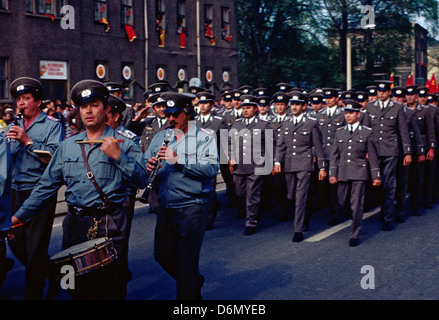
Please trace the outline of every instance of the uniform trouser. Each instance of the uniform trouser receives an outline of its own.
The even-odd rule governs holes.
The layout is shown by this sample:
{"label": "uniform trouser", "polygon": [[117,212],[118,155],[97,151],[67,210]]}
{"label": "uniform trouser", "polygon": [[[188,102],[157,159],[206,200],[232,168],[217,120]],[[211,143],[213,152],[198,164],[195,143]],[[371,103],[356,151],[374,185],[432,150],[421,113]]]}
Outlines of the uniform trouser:
{"label": "uniform trouser", "polygon": [[[275,176],[271,175],[268,176],[270,180],[271,184],[270,185],[270,191],[271,189],[273,194],[274,192],[274,197],[276,201],[276,206],[277,204],[280,208],[280,212],[281,216],[285,216],[288,214],[287,189],[287,182],[285,177],[285,173],[282,172],[282,173],[274,175]],[[263,194],[263,197],[265,197],[265,194]]]}
{"label": "uniform trouser", "polygon": [[236,190],[235,185],[233,181],[233,176],[230,172],[229,165],[227,164],[220,164],[220,172],[226,186],[226,190],[228,198],[230,202],[235,202],[236,200]]}
{"label": "uniform trouser", "polygon": [[383,194],[382,209],[382,215],[384,222],[392,222],[395,218],[395,204],[396,182],[396,172],[398,157],[383,157],[379,157],[380,169],[382,180],[382,190]]}
{"label": "uniform trouser", "polygon": [[121,270],[125,270],[127,276],[127,278],[129,273],[128,262],[128,254],[129,238],[130,236],[132,223],[134,215],[136,196],[136,190],[131,192],[127,195],[127,197],[123,203],[123,207],[125,208],[126,216],[126,220],[127,220],[125,233],[126,241],[123,242],[126,244],[126,248],[123,250],[127,252],[128,253],[124,256],[124,260],[120,260],[121,266]]}
{"label": "uniform trouser", "polygon": [[7,258],[6,253],[6,244],[4,239],[0,239],[0,290],[1,288],[6,275],[6,264]]}
{"label": "uniform trouser", "polygon": [[[106,266],[83,276],[79,276],[75,278],[75,289],[68,290],[69,295],[74,299],[89,300],[114,299],[124,299],[126,295],[126,284],[125,269],[122,269],[120,261],[126,261],[127,257],[127,240],[126,236],[127,224],[127,216],[124,208],[122,205],[109,215],[96,218],[101,221],[98,225],[98,230],[96,238],[108,237],[112,239],[115,248],[117,252],[118,259]],[[77,244],[88,241],[87,234],[89,228],[94,225],[94,217],[88,216],[80,216],[69,214],[63,219],[63,231],[62,250],[66,249]]]}
{"label": "uniform trouser", "polygon": [[435,180],[434,185],[433,200],[434,202],[439,200],[439,153],[436,148],[435,151],[435,157],[433,161],[435,161],[436,165],[435,176]]}
{"label": "uniform trouser", "polygon": [[159,205],[158,194],[158,189],[156,186],[149,191],[148,197],[148,201],[150,209],[150,213],[156,213]]}
{"label": "uniform trouser", "polygon": [[299,172],[285,172],[285,178],[287,185],[288,190],[287,192],[287,196],[289,200],[295,200],[294,230],[296,232],[303,232],[303,226],[304,222],[306,205],[310,180],[311,172],[307,171],[303,171]]}
{"label": "uniform trouser", "polygon": [[[431,204],[433,201],[433,194],[435,182],[436,168],[436,163],[435,158],[433,161],[427,160],[425,162],[425,182],[424,193],[425,197],[424,200],[424,204]],[[436,157],[436,152],[435,155]]]}
{"label": "uniform trouser", "polygon": [[177,300],[197,300],[202,298],[200,291],[203,281],[199,271],[199,259],[203,238],[204,238],[208,207],[208,203],[204,203],[176,209],[166,208],[160,205],[158,211],[155,232],[154,252],[156,261],[162,266],[162,268],[176,280],[177,296]]}
{"label": "uniform trouser", "polygon": [[[259,209],[261,196],[262,184],[265,176],[261,175],[252,175],[234,174],[233,178],[236,188],[236,194],[238,198],[240,203],[245,202],[246,220],[245,227],[256,227],[260,219],[260,214]],[[240,201],[244,199],[245,197],[245,201]]]}
{"label": "uniform trouser", "polygon": [[[419,163],[417,160],[418,156],[412,156],[412,161],[410,165],[408,171],[409,169],[408,176],[408,180],[406,183],[406,189],[410,194],[410,209],[417,209],[423,206],[425,197],[424,192],[425,184],[426,162]],[[403,169],[406,170],[407,166]]]}
{"label": "uniform trouser", "polygon": [[358,238],[361,230],[364,208],[364,202],[366,181],[354,180],[347,181],[340,181],[337,183],[338,191],[338,200],[341,207],[346,207],[350,208],[352,215],[352,221],[350,234],[350,238]]}
{"label": "uniform trouser", "polygon": [[[329,183],[329,179],[327,178],[322,181],[318,181],[318,187],[319,199],[322,199],[324,202],[329,204],[329,214],[331,219],[338,219],[341,209],[338,203],[337,196],[337,185]],[[331,167],[328,160],[326,160],[327,168]],[[329,176],[328,169],[327,170],[327,175]]]}
{"label": "uniform trouser", "polygon": [[213,187],[213,191],[209,194],[209,207],[207,220],[207,224],[211,226],[212,226],[217,215],[217,199],[216,188],[217,180],[216,175],[215,177],[211,179]]}
{"label": "uniform trouser", "polygon": [[[24,298],[35,300],[44,298],[44,293],[45,283],[48,276],[48,251],[54,218],[56,208],[57,196],[56,194],[48,200],[43,208],[35,218],[25,223],[23,227],[17,228],[14,234],[14,239],[8,241],[10,247],[12,252],[25,267],[25,289]],[[22,191],[12,190],[11,205],[13,214],[20,208],[23,203],[30,195],[33,190],[26,190]]]}

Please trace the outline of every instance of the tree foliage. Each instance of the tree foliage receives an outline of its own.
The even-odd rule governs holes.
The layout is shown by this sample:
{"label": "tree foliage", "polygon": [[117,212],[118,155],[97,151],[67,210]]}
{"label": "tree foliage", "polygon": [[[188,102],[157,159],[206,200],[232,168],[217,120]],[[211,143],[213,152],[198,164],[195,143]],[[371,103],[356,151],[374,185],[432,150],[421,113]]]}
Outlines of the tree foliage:
{"label": "tree foliage", "polygon": [[[307,89],[329,85],[342,88],[345,84],[346,64],[346,38],[348,34],[352,39],[353,65],[364,64],[364,72],[355,74],[353,83],[362,85],[372,81],[377,73],[390,74],[398,64],[408,57],[405,50],[409,45],[408,40],[413,29],[412,24],[416,17],[422,16],[428,26],[438,27],[438,0],[409,1],[405,0],[252,0],[248,1],[237,0],[240,55],[240,83],[273,88],[277,82],[285,81]],[[360,9],[367,5],[373,7],[376,28],[373,30],[361,28],[361,23],[366,14]]]}

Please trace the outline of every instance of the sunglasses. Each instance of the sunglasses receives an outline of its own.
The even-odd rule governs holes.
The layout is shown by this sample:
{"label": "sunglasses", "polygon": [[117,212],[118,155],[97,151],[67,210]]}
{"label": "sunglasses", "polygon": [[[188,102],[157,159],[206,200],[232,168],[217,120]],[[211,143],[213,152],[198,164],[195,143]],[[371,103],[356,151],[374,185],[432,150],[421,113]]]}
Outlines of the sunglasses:
{"label": "sunglasses", "polygon": [[166,112],[164,113],[167,118],[170,118],[168,117],[173,116],[174,118],[179,116],[184,110],[180,110],[182,111],[178,111],[173,113],[168,113]]}

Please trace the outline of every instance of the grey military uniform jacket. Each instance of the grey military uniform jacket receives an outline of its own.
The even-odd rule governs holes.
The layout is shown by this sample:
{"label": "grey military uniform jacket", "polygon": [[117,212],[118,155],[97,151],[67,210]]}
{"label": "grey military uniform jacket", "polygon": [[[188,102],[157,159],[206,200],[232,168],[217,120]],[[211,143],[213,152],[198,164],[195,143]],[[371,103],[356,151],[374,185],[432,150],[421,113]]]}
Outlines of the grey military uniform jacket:
{"label": "grey military uniform jacket", "polygon": [[345,125],[346,124],[344,116],[344,111],[338,107],[334,113],[330,117],[328,114],[328,109],[326,109],[322,112],[317,115],[316,118],[318,122],[320,130],[322,134],[322,140],[325,157],[325,160],[329,161],[331,153],[331,149],[334,142],[335,134],[337,129]]}
{"label": "grey military uniform jacket", "polygon": [[274,137],[276,141],[276,145],[278,143],[280,138],[282,134],[282,127],[283,123],[290,120],[292,118],[289,116],[285,115],[283,120],[281,121],[279,121],[277,116],[274,116],[273,120],[271,121],[270,122],[273,129],[273,130]]}
{"label": "grey military uniform jacket", "polygon": [[411,148],[408,128],[405,115],[402,104],[390,100],[387,106],[384,110],[381,110],[378,100],[368,103],[366,108],[368,116],[365,117],[363,123],[366,126],[371,128],[373,133],[374,139],[378,154],[378,156],[391,157],[400,156],[400,144],[402,147],[402,151],[404,155],[411,154],[412,150]]}
{"label": "grey military uniform jacket", "polygon": [[[404,111],[406,115],[407,124],[408,126],[410,139],[411,143],[411,147],[413,152],[419,154],[417,155],[425,154],[425,148],[424,141],[419,128],[419,123],[416,116],[416,112],[405,105],[404,107]],[[402,151],[401,149],[401,153],[402,155]]]}
{"label": "grey military uniform jacket", "polygon": [[435,149],[436,145],[435,124],[435,110],[431,108],[427,105],[422,105],[418,104],[413,110],[415,111],[420,131],[423,141],[424,146],[426,147],[426,152],[429,149]]}
{"label": "grey military uniform jacket", "polygon": [[304,116],[300,122],[296,125],[294,124],[292,116],[288,121],[282,121],[281,134],[277,142],[275,156],[275,161],[283,164],[282,172],[314,171],[313,152],[315,152],[319,169],[325,169],[326,165],[325,157],[321,137],[321,133],[316,119]]}
{"label": "grey military uniform jacket", "polygon": [[273,167],[274,151],[275,144],[270,123],[259,119],[256,117],[247,127],[244,118],[236,119],[229,132],[228,146],[229,154],[229,159],[236,161],[237,164],[234,168],[233,173],[236,174],[252,175],[257,174],[263,175],[270,174]]}
{"label": "grey military uniform jacket", "polygon": [[217,145],[219,149],[220,153],[220,157],[228,157],[226,152],[227,148],[227,140],[221,139],[221,130],[228,130],[227,125],[222,117],[210,114],[206,122],[203,125],[201,115],[196,116],[195,119],[197,126],[211,133],[216,137],[217,141]]}
{"label": "grey military uniform jacket", "polygon": [[227,110],[224,113],[223,118],[229,129],[232,127],[237,119],[240,119],[242,118],[242,114],[241,112],[241,116],[238,118],[235,116],[235,108]]}
{"label": "grey military uniform jacket", "polygon": [[157,133],[161,131],[168,126],[167,119],[161,127],[159,125],[157,116],[150,116],[141,121],[131,121],[127,128],[133,132],[140,137],[140,147],[142,152],[145,152],[148,148],[152,140]]}
{"label": "grey military uniform jacket", "polygon": [[[351,134],[347,125],[337,130],[335,138],[336,140],[331,153],[329,174],[330,177],[336,177],[340,181],[356,180],[365,181],[369,179],[369,168],[372,179],[380,179],[380,172],[378,158],[371,128],[359,125],[355,131]],[[368,156],[368,162],[366,159],[366,153]]]}

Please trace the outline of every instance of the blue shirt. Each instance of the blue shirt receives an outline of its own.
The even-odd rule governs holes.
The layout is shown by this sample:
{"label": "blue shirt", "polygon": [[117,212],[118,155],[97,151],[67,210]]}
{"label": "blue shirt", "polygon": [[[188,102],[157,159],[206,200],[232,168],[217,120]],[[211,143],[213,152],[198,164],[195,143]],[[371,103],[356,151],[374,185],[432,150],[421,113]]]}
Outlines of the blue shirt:
{"label": "blue shirt", "polygon": [[11,185],[12,163],[12,159],[8,144],[5,139],[1,134],[0,136],[0,231],[8,231],[11,227]]}
{"label": "blue shirt", "polygon": [[[34,145],[27,147],[14,139],[11,139],[10,147],[14,165],[13,169],[12,188],[18,191],[33,189],[46,168],[46,166],[33,151],[38,150],[50,151],[53,155],[65,136],[63,126],[59,120],[50,116],[42,111],[33,122],[26,130],[27,135],[33,140]],[[24,128],[23,118],[19,123],[20,127]],[[6,128],[6,133],[10,130],[11,124]]]}
{"label": "blue shirt", "polygon": [[[83,159],[80,145],[76,141],[88,140],[84,131],[69,137],[61,143],[29,199],[26,200],[15,216],[22,221],[26,221],[37,214],[39,208],[44,207],[44,201],[53,196],[64,183],[67,187],[65,194],[65,199],[68,205],[80,206],[90,208],[99,208],[104,204],[92,182],[87,177],[87,172]],[[101,144],[95,144],[91,146],[85,143],[85,148],[91,171],[96,181],[111,203],[121,204],[125,199],[128,193],[128,188],[137,189],[145,189],[147,182],[147,175],[146,166],[139,148],[132,140],[120,134],[107,125],[102,136],[125,140],[119,146],[122,152],[118,159],[114,160],[105,155],[100,149]]]}
{"label": "blue shirt", "polygon": [[[167,162],[162,161],[156,180],[158,187],[158,196],[160,205],[167,208],[180,208],[189,206],[198,203],[204,203],[208,201],[207,197],[213,190],[212,179],[218,174],[219,164],[216,137],[207,131],[196,126],[195,121],[190,121],[188,131],[183,137],[178,140],[173,136],[168,145],[168,147],[176,152],[178,156],[178,162],[173,165]],[[156,155],[166,136],[171,129],[165,129],[155,135],[151,142],[150,146],[144,154],[145,161]]]}

